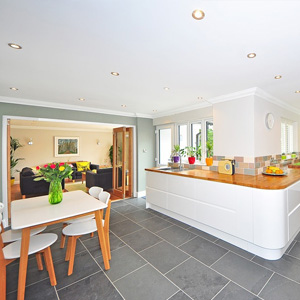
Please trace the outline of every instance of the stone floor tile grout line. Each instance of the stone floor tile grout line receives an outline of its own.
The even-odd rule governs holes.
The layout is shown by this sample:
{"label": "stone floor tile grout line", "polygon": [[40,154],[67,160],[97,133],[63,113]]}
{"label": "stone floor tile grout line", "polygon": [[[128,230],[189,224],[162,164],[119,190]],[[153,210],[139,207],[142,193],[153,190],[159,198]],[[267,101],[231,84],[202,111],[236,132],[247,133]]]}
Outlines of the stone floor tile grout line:
{"label": "stone floor tile grout line", "polygon": [[131,274],[135,272],[148,265],[149,265],[148,261],[145,261],[147,262],[143,265],[134,270],[133,270],[119,278],[112,282],[115,283]]}
{"label": "stone floor tile grout line", "polygon": [[[181,290],[186,296],[192,300],[195,300],[192,298],[186,293],[182,290],[180,288],[180,292]],[[171,299],[172,297],[176,295],[179,291],[176,291],[175,293],[166,299],[167,300]]]}
{"label": "stone floor tile grout line", "polygon": [[193,258],[193,257],[189,255],[190,256],[183,261],[177,265],[172,268],[164,274],[162,275],[166,276],[169,272],[173,271],[173,270],[181,265],[187,261]]}
{"label": "stone floor tile grout line", "polygon": [[198,237],[200,237],[196,235],[196,236],[189,240],[184,242],[176,247],[179,247],[177,248],[181,247],[187,243],[191,242],[192,241]]}
{"label": "stone floor tile grout line", "polygon": [[218,259],[209,266],[211,267],[219,261],[231,251],[227,249],[226,248],[227,252],[225,253]]}
{"label": "stone floor tile grout line", "polygon": [[159,244],[163,242],[163,240],[162,240],[160,241],[159,241],[156,243],[138,252],[139,253],[141,253],[153,247],[158,245]]}
{"label": "stone floor tile grout line", "polygon": [[275,272],[273,272],[270,277],[265,284],[257,294],[257,295],[261,295],[260,294],[269,282],[273,276],[274,276]]}
{"label": "stone floor tile grout line", "polygon": [[[89,254],[98,266],[105,276],[113,286],[118,292],[124,300],[125,300],[125,299],[121,293],[110,278],[108,276],[106,273],[106,271],[102,269],[101,265],[98,263],[95,257],[93,257],[88,248],[83,244],[83,245],[86,249]],[[117,249],[119,249],[123,247],[123,246],[119,248]],[[124,247],[126,246],[125,244]]]}
{"label": "stone floor tile grout line", "polygon": [[60,298],[57,291],[56,286],[54,286],[54,288],[57,298],[57,300],[60,300]]}
{"label": "stone floor tile grout line", "polygon": [[223,290],[232,282],[231,280],[229,281],[228,282],[225,286],[220,289],[218,293],[214,296],[213,297],[211,300],[212,300],[216,299],[214,298],[217,297],[217,295],[219,295],[222,291]]}

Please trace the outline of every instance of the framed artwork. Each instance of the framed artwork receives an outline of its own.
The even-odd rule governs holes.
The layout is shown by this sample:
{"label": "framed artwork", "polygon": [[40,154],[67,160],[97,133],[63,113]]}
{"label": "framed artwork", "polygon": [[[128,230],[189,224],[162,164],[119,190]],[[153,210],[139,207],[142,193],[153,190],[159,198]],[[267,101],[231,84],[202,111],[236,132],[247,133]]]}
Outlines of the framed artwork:
{"label": "framed artwork", "polygon": [[70,156],[79,156],[79,137],[55,137],[55,146],[54,144],[55,152],[55,157]]}

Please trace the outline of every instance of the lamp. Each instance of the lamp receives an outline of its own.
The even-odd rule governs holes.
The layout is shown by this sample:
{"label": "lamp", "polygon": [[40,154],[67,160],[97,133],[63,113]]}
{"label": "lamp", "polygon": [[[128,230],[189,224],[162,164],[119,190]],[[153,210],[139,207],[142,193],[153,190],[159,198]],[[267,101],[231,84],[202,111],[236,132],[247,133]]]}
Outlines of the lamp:
{"label": "lamp", "polygon": [[28,142],[28,146],[29,144],[30,146],[33,145],[33,141],[31,137]]}

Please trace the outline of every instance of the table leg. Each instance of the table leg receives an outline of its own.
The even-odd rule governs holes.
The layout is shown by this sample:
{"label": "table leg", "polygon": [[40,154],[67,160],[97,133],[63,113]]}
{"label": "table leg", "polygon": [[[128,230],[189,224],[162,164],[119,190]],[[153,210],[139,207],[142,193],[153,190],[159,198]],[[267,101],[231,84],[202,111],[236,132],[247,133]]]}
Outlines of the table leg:
{"label": "table leg", "polygon": [[18,287],[18,295],[17,299],[19,300],[23,300],[25,297],[25,292],[26,278],[27,272],[28,258],[28,254],[30,238],[30,228],[24,228],[22,231],[22,236],[20,254],[19,270]]}
{"label": "table leg", "polygon": [[103,210],[97,210],[99,211],[95,211],[95,216],[97,227],[99,241],[102,253],[104,264],[105,270],[109,270],[110,268],[107,249],[104,234],[104,230],[102,222],[103,214]]}

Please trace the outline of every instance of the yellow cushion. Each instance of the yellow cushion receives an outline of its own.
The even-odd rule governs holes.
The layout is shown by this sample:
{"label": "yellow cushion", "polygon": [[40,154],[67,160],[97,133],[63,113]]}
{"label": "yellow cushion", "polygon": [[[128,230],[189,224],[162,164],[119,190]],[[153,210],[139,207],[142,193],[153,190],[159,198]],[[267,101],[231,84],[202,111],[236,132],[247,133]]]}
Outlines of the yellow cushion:
{"label": "yellow cushion", "polygon": [[95,169],[92,170],[93,173],[97,173],[97,170]]}
{"label": "yellow cushion", "polygon": [[90,162],[76,162],[77,167],[77,171],[82,172],[89,170],[90,170]]}

